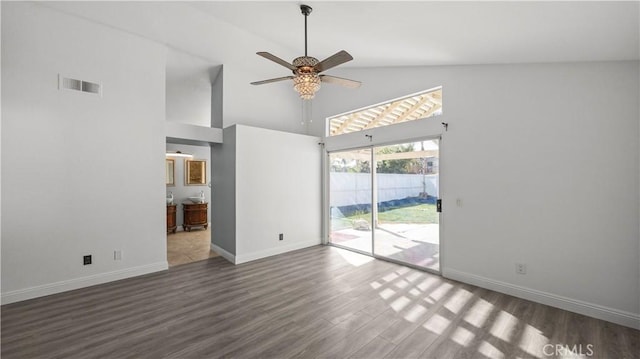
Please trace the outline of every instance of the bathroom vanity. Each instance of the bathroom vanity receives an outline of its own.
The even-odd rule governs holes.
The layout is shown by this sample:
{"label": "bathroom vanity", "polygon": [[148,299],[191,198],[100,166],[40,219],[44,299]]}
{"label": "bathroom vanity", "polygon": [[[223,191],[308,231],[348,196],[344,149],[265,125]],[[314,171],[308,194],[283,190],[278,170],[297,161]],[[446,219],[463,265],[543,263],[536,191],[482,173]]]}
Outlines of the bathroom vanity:
{"label": "bathroom vanity", "polygon": [[177,228],[176,221],[176,205],[174,204],[167,204],[167,219],[166,221],[167,233],[175,233]]}
{"label": "bathroom vanity", "polygon": [[202,226],[206,229],[208,228],[208,203],[192,203],[186,202],[181,204],[183,205],[184,222],[182,225],[184,231],[190,231],[191,227],[195,227]]}

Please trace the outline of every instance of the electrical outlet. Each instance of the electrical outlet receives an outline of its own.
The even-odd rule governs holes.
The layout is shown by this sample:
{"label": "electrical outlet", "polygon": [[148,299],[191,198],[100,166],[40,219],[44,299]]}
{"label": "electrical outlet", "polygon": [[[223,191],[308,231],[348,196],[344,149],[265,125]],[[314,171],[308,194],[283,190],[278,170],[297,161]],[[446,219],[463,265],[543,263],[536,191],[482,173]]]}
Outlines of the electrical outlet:
{"label": "electrical outlet", "polygon": [[284,238],[284,237],[283,233],[280,233],[279,235],[279,239],[281,242]]}
{"label": "electrical outlet", "polygon": [[517,263],[515,264],[516,268],[516,273],[519,274],[523,275],[526,274],[526,264],[522,263]]}
{"label": "electrical outlet", "polygon": [[92,255],[84,255],[83,258],[83,265],[88,265],[92,264]]}
{"label": "electrical outlet", "polygon": [[114,253],[114,260],[122,260],[122,251],[118,250],[115,250]]}

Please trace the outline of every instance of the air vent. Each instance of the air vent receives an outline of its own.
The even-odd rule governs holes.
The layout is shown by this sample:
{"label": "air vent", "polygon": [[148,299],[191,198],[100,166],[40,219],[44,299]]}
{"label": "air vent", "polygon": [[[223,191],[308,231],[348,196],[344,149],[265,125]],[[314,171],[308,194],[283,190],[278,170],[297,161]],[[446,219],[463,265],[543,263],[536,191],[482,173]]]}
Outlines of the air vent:
{"label": "air vent", "polygon": [[74,79],[67,78],[63,78],[63,82],[62,87],[66,89],[76,90],[81,91],[82,85],[82,81]]}
{"label": "air vent", "polygon": [[96,94],[100,94],[100,84],[90,82],[86,81],[82,81],[82,91]]}
{"label": "air vent", "polygon": [[101,95],[101,84],[92,82],[75,79],[66,77],[59,75],[59,90],[65,89],[84,92]]}

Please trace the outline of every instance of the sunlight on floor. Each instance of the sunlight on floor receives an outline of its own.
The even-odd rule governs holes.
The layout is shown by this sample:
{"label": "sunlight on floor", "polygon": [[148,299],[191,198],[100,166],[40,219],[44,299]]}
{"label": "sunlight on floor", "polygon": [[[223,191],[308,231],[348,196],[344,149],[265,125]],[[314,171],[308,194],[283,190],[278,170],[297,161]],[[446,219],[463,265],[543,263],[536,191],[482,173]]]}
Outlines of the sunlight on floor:
{"label": "sunlight on floor", "polygon": [[358,267],[374,260],[374,258],[357,253],[346,250],[339,250],[338,252],[341,256],[344,259],[350,264],[356,267]]}
{"label": "sunlight on floor", "polygon": [[501,359],[505,357],[503,353],[494,346],[487,342],[488,341],[483,341],[480,345],[477,351],[489,358],[494,359]]}
{"label": "sunlight on floor", "polygon": [[439,287],[432,291],[431,293],[425,300],[431,299],[433,304],[434,303],[440,300],[452,289],[453,289],[453,285],[449,283],[442,283]]}
{"label": "sunlight on floor", "polygon": [[537,358],[542,358],[544,355],[543,350],[544,346],[549,343],[549,339],[543,335],[541,331],[531,325],[527,324],[525,327],[520,340],[519,346],[523,351],[536,357]]}
{"label": "sunlight on floor", "polygon": [[410,303],[411,303],[411,300],[405,296],[402,296],[402,297],[395,299],[390,305],[393,310],[397,312],[399,312],[403,309]]}
{"label": "sunlight on floor", "polygon": [[464,289],[460,288],[456,292],[445,304],[444,307],[451,311],[452,313],[457,314],[465,305],[472,297],[473,295],[472,293]]}
{"label": "sunlight on floor", "polygon": [[[406,267],[401,267],[381,274],[373,281],[369,282],[369,287],[374,289],[386,307],[401,315],[407,325],[424,329],[439,336],[445,336],[450,345],[457,345],[470,351],[466,355],[487,359],[501,359],[506,357],[543,359],[548,357],[543,351],[552,341],[538,328],[525,322],[517,316],[506,310],[500,310],[482,290],[447,280],[441,277]],[[365,263],[373,259],[369,257],[343,250],[339,250],[341,255],[358,264]],[[559,358],[583,358],[582,353],[572,353],[569,348],[565,354],[555,354]]]}
{"label": "sunlight on floor", "polygon": [[464,328],[459,326],[455,330],[451,336],[451,339],[455,342],[465,347],[467,347],[471,342],[475,336],[472,332]]}
{"label": "sunlight on floor", "polygon": [[414,305],[404,317],[407,321],[414,323],[418,321],[420,319],[427,313],[427,309],[423,306],[419,304],[415,305],[415,307]]}
{"label": "sunlight on floor", "polygon": [[511,337],[518,322],[517,318],[503,310],[498,314],[498,316],[495,320],[490,332],[492,335],[506,342],[510,342]]}
{"label": "sunlight on floor", "polygon": [[384,299],[388,299],[393,296],[396,292],[393,290],[389,288],[386,288],[378,294]]}
{"label": "sunlight on floor", "polygon": [[438,314],[435,314],[424,323],[423,326],[426,329],[434,333],[439,335],[443,333],[446,328],[450,325],[451,321]]}
{"label": "sunlight on floor", "polygon": [[438,278],[434,276],[432,276],[427,278],[415,287],[421,291],[424,292],[428,290],[430,288],[442,282],[441,279]]}
{"label": "sunlight on floor", "polygon": [[478,299],[470,310],[468,310],[466,316],[465,314],[464,320],[477,328],[481,328],[484,324],[495,306],[483,299]]}

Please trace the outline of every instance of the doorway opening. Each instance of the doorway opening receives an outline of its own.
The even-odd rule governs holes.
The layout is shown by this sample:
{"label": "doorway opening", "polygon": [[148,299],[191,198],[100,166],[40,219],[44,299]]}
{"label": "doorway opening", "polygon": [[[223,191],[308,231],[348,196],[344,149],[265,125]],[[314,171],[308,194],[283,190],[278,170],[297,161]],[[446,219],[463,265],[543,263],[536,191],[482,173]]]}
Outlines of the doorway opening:
{"label": "doorway opening", "polygon": [[341,247],[376,257],[435,272],[440,272],[440,214],[438,208],[439,191],[440,139],[426,139],[418,141],[329,153],[329,243]]}
{"label": "doorway opening", "polygon": [[[211,194],[211,151],[209,146],[200,146],[166,142],[167,172],[166,190],[167,200],[167,233],[166,237],[167,255],[167,261],[170,267],[203,260],[219,255],[211,250],[211,208],[210,204]],[[175,156],[179,153],[190,157]]]}

